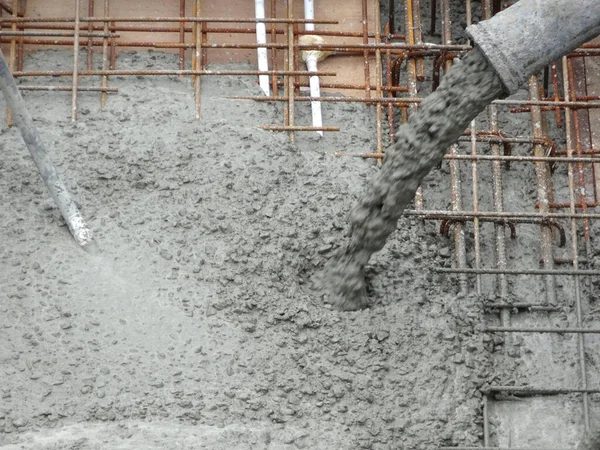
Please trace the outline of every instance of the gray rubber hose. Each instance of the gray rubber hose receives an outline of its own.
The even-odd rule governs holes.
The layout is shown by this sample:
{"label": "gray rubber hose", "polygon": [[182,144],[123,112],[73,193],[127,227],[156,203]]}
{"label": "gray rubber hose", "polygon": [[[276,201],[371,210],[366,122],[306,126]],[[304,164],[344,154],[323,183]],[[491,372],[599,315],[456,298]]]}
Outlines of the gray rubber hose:
{"label": "gray rubber hose", "polygon": [[468,27],[466,31],[480,49],[499,75],[508,92],[512,94],[534,73],[538,72],[553,61],[565,55],[600,34],[600,0],[521,0],[510,7],[500,12],[490,19]]}

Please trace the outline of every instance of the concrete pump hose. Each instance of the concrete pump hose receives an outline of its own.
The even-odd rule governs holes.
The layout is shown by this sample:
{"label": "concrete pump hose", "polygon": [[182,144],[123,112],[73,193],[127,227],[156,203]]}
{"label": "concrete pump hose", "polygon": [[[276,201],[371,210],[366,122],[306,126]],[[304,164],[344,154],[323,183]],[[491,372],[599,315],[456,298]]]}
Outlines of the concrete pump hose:
{"label": "concrete pump hose", "polygon": [[92,244],[92,232],[87,226],[74,201],[70,196],[66,187],[63,183],[50,159],[26,106],[1,50],[0,51],[0,88],[8,105],[12,111],[14,121],[18,127],[44,182],[54,200],[70,231],[78,244],[89,249],[93,248]]}
{"label": "concrete pump hose", "polygon": [[466,29],[467,33],[477,45],[497,72],[508,92],[512,94],[532,75],[559,58],[600,34],[600,0],[521,0],[510,7],[500,12],[490,19],[471,26]]}

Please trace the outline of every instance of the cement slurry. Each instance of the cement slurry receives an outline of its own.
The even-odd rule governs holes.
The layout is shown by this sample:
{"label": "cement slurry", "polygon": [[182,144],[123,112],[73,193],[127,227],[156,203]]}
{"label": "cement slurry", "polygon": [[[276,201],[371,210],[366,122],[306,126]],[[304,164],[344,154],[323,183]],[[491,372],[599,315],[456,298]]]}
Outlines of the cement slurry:
{"label": "cement slurry", "polygon": [[441,161],[448,148],[464,131],[470,122],[493,100],[503,94],[503,86],[498,76],[481,53],[476,48],[461,61],[455,64],[443,79],[438,89],[423,101],[419,110],[396,133],[396,144],[387,151],[382,168],[350,213],[350,239],[336,253],[323,273],[316,278],[317,286],[325,290],[329,301],[344,310],[356,310],[368,306],[364,270],[372,254],[382,249],[389,235],[393,233],[403,211],[413,199],[417,189],[431,169]]}

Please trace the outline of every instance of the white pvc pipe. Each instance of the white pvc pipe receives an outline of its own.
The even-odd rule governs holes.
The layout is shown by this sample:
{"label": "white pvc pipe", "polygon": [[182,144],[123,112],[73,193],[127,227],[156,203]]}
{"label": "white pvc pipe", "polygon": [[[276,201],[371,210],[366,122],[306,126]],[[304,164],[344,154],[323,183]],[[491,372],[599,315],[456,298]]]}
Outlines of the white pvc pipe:
{"label": "white pvc pipe", "polygon": [[[304,0],[305,19],[310,20],[314,20],[314,0]],[[305,30],[308,31],[314,31],[316,26],[312,23],[306,23],[305,26]]]}
{"label": "white pvc pipe", "polygon": [[[259,71],[269,71],[268,61],[267,48],[257,48],[258,66]],[[266,44],[266,26],[264,22],[256,22],[256,32],[257,44]],[[255,0],[255,15],[257,19],[265,19],[265,13],[264,0]],[[269,75],[259,75],[259,84],[265,95],[270,96]]]}
{"label": "white pvc pipe", "polygon": [[[312,123],[314,127],[323,127],[322,121],[321,104],[320,100],[311,102],[312,119]],[[318,76],[309,76],[310,93],[311,97],[320,97],[320,82]],[[313,72],[317,72],[317,61],[315,56],[310,56],[306,61],[307,70]],[[319,135],[323,136],[323,131],[316,131]]]}
{"label": "white pvc pipe", "polygon": [[[312,120],[313,127],[322,127],[321,101],[313,101],[311,102]],[[320,97],[320,83],[318,75],[309,77],[310,93],[311,97]],[[314,0],[304,0],[305,19],[310,20],[314,20]],[[316,56],[309,56],[306,61],[307,70],[313,72],[317,72],[317,61]],[[304,25],[306,31],[314,31],[316,26],[312,23],[308,23]],[[324,136],[322,131],[316,131],[320,136]]]}

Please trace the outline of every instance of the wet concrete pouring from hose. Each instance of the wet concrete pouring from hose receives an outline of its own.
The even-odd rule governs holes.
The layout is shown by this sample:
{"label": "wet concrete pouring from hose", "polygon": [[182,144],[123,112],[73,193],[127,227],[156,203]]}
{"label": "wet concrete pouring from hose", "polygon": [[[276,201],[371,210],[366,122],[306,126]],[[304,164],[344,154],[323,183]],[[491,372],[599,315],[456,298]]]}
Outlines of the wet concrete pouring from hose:
{"label": "wet concrete pouring from hose", "polygon": [[495,71],[479,50],[475,49],[449,71],[436,91],[424,100],[418,113],[399,129],[395,146],[387,151],[382,169],[350,214],[350,238],[348,243],[340,247],[326,268],[324,273],[317,276],[316,283],[327,293],[329,302],[344,310],[356,310],[368,306],[365,278],[365,268],[372,254],[382,249],[388,236],[396,229],[398,219],[412,200],[420,184],[432,168],[441,161],[448,148],[468,126],[469,122],[493,100],[501,95],[504,90],[502,83]]}

